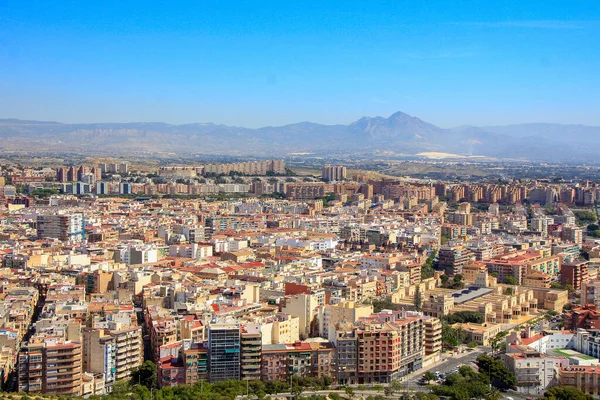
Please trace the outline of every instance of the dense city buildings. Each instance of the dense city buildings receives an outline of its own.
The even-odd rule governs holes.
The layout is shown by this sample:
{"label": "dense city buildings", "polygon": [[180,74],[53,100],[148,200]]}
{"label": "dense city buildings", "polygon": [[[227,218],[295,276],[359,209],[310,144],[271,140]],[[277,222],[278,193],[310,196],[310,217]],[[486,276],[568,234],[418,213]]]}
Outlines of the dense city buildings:
{"label": "dense city buildings", "polygon": [[[290,382],[293,377],[327,378],[339,385],[387,385],[430,367],[442,369],[446,359],[463,351],[463,345],[499,347],[505,334],[509,347],[498,356],[515,375],[519,391],[540,391],[560,382],[573,382],[583,359],[559,354],[562,349],[598,357],[600,346],[595,330],[600,328],[600,286],[598,274],[600,243],[595,242],[592,209],[579,209],[575,204],[586,202],[596,186],[517,181],[466,184],[348,175],[344,166],[324,166],[321,175],[294,176],[281,160],[187,166],[164,166],[144,174],[130,163],[106,162],[38,171],[22,171],[18,186],[4,185],[0,192],[1,244],[0,370],[6,384],[24,392],[84,396],[110,393],[117,382],[129,378],[146,359],[155,362],[159,387],[234,379]],[[568,307],[559,332],[539,321]],[[460,332],[459,342],[449,342],[449,332]],[[522,331],[531,324],[538,332]],[[5,176],[14,183],[16,174]]]}

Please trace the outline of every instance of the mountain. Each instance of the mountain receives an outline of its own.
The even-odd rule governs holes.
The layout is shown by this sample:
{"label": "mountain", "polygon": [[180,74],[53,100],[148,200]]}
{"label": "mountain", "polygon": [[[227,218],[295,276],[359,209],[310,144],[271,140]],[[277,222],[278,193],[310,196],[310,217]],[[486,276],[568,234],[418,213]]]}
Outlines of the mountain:
{"label": "mountain", "polygon": [[50,121],[28,121],[12,119],[0,120],[0,151],[9,152],[50,153],[76,153],[89,155],[159,153],[234,155],[284,156],[290,153],[307,152],[325,156],[329,154],[358,154],[366,156],[377,154],[392,154],[415,155],[422,152],[439,152],[470,156],[474,155],[508,159],[524,159],[546,161],[594,161],[598,158],[594,150],[600,142],[600,127],[552,124],[528,124],[482,127],[466,126],[450,129],[443,129],[401,111],[388,117],[364,117],[348,125],[325,125],[309,122],[304,122],[275,127],[271,126],[255,129],[207,123],[176,125],[158,122],[67,124]]}

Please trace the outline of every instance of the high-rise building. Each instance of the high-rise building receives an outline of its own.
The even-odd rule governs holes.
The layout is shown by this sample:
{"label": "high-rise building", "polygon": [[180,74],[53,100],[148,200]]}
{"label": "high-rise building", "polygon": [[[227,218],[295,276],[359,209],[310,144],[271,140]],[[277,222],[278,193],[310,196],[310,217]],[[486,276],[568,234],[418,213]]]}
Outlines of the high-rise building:
{"label": "high-rise building", "polygon": [[49,339],[39,338],[23,345],[19,354],[19,370],[18,379],[19,391],[31,393],[40,393],[57,395],[76,396],[81,395],[82,385],[82,347],[80,342],[72,341],[66,341],[62,342],[55,339]]}
{"label": "high-rise building", "polygon": [[474,253],[461,245],[449,247],[442,247],[439,252],[438,263],[439,268],[444,270],[447,275],[452,276],[456,274],[460,274],[463,266],[472,263],[475,259]]}
{"label": "high-rise building", "polygon": [[119,185],[119,193],[127,195],[132,193],[132,184],[129,182],[121,182]]}
{"label": "high-rise building", "polygon": [[241,380],[260,380],[261,374],[261,362],[262,336],[260,326],[243,326],[241,329]]}
{"label": "high-rise building", "polygon": [[327,165],[322,168],[322,179],[329,181],[338,181],[345,180],[347,176],[347,170],[345,166],[335,166]]}
{"label": "high-rise building", "polygon": [[102,195],[106,195],[109,194],[109,182],[97,182],[96,187],[96,194]]}
{"label": "high-rise building", "polygon": [[326,186],[324,183],[295,183],[291,184],[288,184],[286,188],[286,197],[292,200],[312,200],[323,197],[325,196]]}
{"label": "high-rise building", "polygon": [[424,341],[423,319],[419,316],[406,316],[401,319],[397,319],[393,322],[374,323],[368,322],[364,323],[362,328],[357,332],[358,340],[358,383],[388,383],[421,368],[423,359]]}
{"label": "high-rise building", "polygon": [[73,213],[69,214],[59,214],[37,215],[37,235],[38,239],[53,238],[68,242],[68,241],[75,242],[82,241],[84,238],[84,215],[81,213]]}
{"label": "high-rise building", "polygon": [[214,323],[209,326],[208,333],[209,361],[210,366],[209,379],[211,383],[231,379],[239,380],[241,376],[240,371],[240,353],[241,347],[240,338],[240,326],[236,323]]}
{"label": "high-rise building", "polygon": [[68,169],[64,167],[60,167],[62,168],[58,168],[57,173],[57,181],[60,182],[67,182],[68,178]]}

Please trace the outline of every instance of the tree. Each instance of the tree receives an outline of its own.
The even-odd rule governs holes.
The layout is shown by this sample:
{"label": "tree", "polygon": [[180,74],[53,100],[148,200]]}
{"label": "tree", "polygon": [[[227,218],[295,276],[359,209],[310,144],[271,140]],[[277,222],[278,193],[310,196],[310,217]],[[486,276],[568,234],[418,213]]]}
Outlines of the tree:
{"label": "tree", "polygon": [[574,387],[570,386],[555,386],[545,391],[543,399],[554,400],[592,400],[595,398]]}
{"label": "tree", "polygon": [[471,348],[475,348],[479,345],[477,343],[472,341],[473,342],[469,342],[467,345],[467,347]]}
{"label": "tree", "polygon": [[442,286],[443,286],[447,284],[449,280],[449,278],[446,274],[442,274],[440,277],[441,283],[442,281]]}
{"label": "tree", "polygon": [[483,374],[489,374],[492,385],[500,389],[508,389],[516,386],[516,379],[514,374],[504,366],[502,362],[491,357],[486,354],[478,355],[476,362],[479,369]]}
{"label": "tree", "polygon": [[139,384],[144,386],[148,388],[157,388],[157,367],[155,363],[151,361],[147,360],[141,366],[134,370],[131,376],[131,384]]}
{"label": "tree", "polygon": [[422,294],[420,289],[420,285],[417,285],[414,297],[414,304],[416,311],[421,311],[422,307]]}
{"label": "tree", "polygon": [[354,398],[355,394],[354,390],[351,387],[347,386],[344,389],[345,394],[351,399]]}
{"label": "tree", "polygon": [[428,371],[423,375],[423,379],[428,382],[435,380],[437,378],[435,374],[430,371]]}
{"label": "tree", "polygon": [[454,275],[453,279],[454,283],[458,283],[457,284],[462,282],[463,280],[463,275],[461,274],[458,274]]}
{"label": "tree", "polygon": [[486,400],[501,400],[503,397],[501,392],[496,388],[492,388],[489,392],[486,397]]}
{"label": "tree", "polygon": [[457,331],[448,325],[448,323],[442,320],[442,343],[444,347],[449,348],[456,347],[461,343],[458,337]]}
{"label": "tree", "polygon": [[478,312],[470,311],[459,311],[452,314],[448,315],[441,318],[449,323],[447,324],[464,323],[473,323],[480,324],[484,322],[482,314]]}
{"label": "tree", "polygon": [[296,382],[295,381],[291,388],[290,392],[294,397],[295,400],[299,398],[301,394],[304,390],[304,387]]}
{"label": "tree", "polygon": [[517,285],[517,280],[512,276],[508,276],[504,278],[504,283],[510,285]]}
{"label": "tree", "polygon": [[393,380],[390,385],[390,387],[392,390],[392,394],[395,392],[399,392],[403,390],[405,387],[403,383],[399,380]]}
{"label": "tree", "polygon": [[421,269],[421,278],[422,280],[430,278],[434,276],[433,262],[438,251],[434,250],[427,258],[424,264]]}

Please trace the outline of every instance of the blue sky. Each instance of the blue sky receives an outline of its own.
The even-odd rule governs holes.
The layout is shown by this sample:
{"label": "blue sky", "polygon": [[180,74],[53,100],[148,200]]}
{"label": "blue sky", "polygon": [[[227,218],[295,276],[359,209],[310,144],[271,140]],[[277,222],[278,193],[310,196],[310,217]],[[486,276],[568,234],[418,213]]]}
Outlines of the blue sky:
{"label": "blue sky", "polygon": [[310,121],[333,124],[349,123],[363,116],[389,115],[400,110],[446,128],[466,124],[484,125],[529,122],[555,122],[600,125],[600,1],[399,1],[162,1],[20,1],[0,0],[0,118],[11,118],[84,122],[163,121],[172,123],[209,122],[252,127]]}

